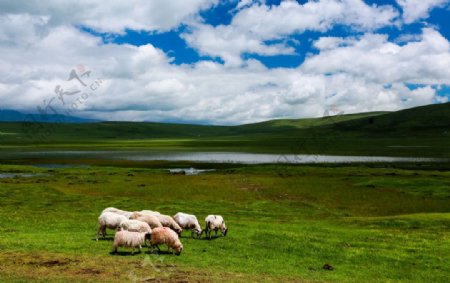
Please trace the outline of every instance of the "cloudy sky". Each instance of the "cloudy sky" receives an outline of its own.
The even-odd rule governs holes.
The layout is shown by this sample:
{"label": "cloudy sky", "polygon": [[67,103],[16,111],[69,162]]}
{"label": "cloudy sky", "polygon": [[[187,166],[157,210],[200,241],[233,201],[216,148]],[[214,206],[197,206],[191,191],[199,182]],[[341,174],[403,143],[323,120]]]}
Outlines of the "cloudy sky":
{"label": "cloudy sky", "polygon": [[383,110],[395,110],[421,105],[447,102],[450,97],[450,0],[325,0],[303,1],[207,0],[65,0],[1,0],[0,5],[0,109],[14,109],[26,112],[69,113],[76,116],[112,120],[190,122],[208,124],[241,124],[277,118],[321,117],[326,110],[350,113]]}

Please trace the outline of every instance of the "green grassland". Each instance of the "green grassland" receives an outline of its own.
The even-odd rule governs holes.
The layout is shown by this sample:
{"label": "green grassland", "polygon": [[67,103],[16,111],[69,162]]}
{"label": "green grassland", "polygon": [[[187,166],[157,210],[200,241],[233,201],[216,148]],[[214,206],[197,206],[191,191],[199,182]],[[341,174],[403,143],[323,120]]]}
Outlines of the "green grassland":
{"label": "green grassland", "polygon": [[[427,157],[450,157],[450,103],[420,107],[394,112],[377,112],[298,120],[277,120],[237,126],[212,126],[153,123],[109,122],[76,124],[26,123],[0,123],[0,173],[27,173],[36,176],[0,178],[0,282],[129,282],[440,282],[448,282],[450,269],[450,163],[329,164],[303,165],[251,165],[97,159],[87,153],[85,157],[59,157],[19,158],[20,151],[77,150],[232,151],[275,153]],[[172,215],[179,211],[196,214],[201,219],[210,214],[223,214],[229,228],[228,236],[211,239],[191,239],[186,232],[182,238],[185,249],[180,257],[167,253],[151,254],[145,247],[141,253],[133,255],[124,250],[117,255],[110,255],[113,230],[107,239],[95,242],[98,213],[108,205],[130,210],[153,209]],[[164,168],[192,167],[218,170],[195,176],[169,174]],[[46,168],[29,166],[33,164],[70,164],[68,168]],[[323,269],[324,264],[332,265],[332,270]]]}
{"label": "green grassland", "polygon": [[122,150],[136,149],[198,151],[234,151],[306,154],[359,155],[437,157],[450,158],[450,103],[418,107],[395,112],[376,112],[322,117],[313,119],[275,120],[252,124],[233,126],[215,126],[180,124],[121,122],[110,122],[75,124],[35,123],[0,123],[0,153],[15,150],[65,149]]}
{"label": "green grassland", "polygon": [[[126,281],[143,282],[423,282],[448,282],[450,269],[450,172],[440,167],[397,166],[369,165],[298,166],[278,165],[245,166],[241,165],[220,165],[217,171],[195,176],[173,175],[159,168],[167,166],[191,166],[192,164],[159,164],[155,162],[145,164],[126,164],[50,169],[19,165],[0,165],[0,173],[34,173],[39,175],[28,177],[0,178],[0,282],[76,282],[81,281],[104,282]],[[95,241],[96,223],[99,212],[108,205],[128,210],[153,209],[170,215],[180,211],[196,214],[201,220],[209,213],[223,214],[229,228],[229,235],[210,240],[189,238],[190,233],[183,234],[184,252],[178,257],[167,253],[149,254],[145,247],[141,253],[132,255],[124,249],[117,255],[110,255],[112,230],[106,240]],[[333,270],[322,269],[326,263],[332,266]]]}

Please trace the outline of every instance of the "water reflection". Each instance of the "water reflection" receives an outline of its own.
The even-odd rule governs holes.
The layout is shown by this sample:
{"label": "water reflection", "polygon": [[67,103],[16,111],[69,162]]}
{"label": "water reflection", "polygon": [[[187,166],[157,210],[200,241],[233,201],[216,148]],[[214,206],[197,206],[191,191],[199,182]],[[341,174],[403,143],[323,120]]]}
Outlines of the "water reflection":
{"label": "water reflection", "polygon": [[[123,160],[146,161],[158,160],[165,161],[187,161],[217,163],[240,163],[244,164],[283,163],[302,163],[306,164],[311,163],[346,163],[369,162],[447,162],[450,160],[443,158],[427,158],[405,157],[367,156],[346,156],[318,155],[312,154],[308,155],[294,154],[268,154],[235,152],[169,152],[147,151],[43,151],[35,152],[32,151],[28,152],[22,152],[12,153],[9,158],[62,158],[68,159],[75,158],[89,158],[108,159]],[[3,159],[9,157],[3,155]]]}

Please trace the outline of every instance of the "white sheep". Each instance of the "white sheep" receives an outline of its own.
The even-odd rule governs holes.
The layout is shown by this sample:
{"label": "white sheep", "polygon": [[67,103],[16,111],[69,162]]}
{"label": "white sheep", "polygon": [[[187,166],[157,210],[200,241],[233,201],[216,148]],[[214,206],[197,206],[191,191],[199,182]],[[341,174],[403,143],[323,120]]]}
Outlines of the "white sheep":
{"label": "white sheep", "polygon": [[161,213],[157,211],[147,210],[142,210],[139,212],[144,213],[155,215],[157,215],[161,214]]}
{"label": "white sheep", "polygon": [[215,231],[216,237],[217,235],[217,231],[220,229],[223,236],[226,236],[228,229],[225,224],[223,217],[219,215],[208,215],[205,219],[205,235],[211,239],[211,231]]}
{"label": "white sheep", "polygon": [[145,222],[153,229],[159,227],[163,227],[157,216],[152,214],[140,212],[133,212],[133,213],[130,217],[130,219],[133,219]]}
{"label": "white sheep", "polygon": [[111,212],[104,212],[99,216],[98,221],[98,229],[96,239],[98,242],[98,237],[101,232],[102,235],[104,239],[106,235],[106,228],[112,229],[116,229],[120,226],[121,222],[128,220],[125,216]]}
{"label": "white sheep", "polygon": [[156,216],[162,225],[164,227],[168,227],[175,231],[178,235],[181,235],[182,229],[178,224],[172,217],[168,215],[160,214],[159,212],[147,210],[144,210],[140,212],[142,213]]}
{"label": "white sheep", "polygon": [[182,229],[178,224],[172,217],[167,215],[159,214],[160,215],[155,215],[161,223],[163,227],[167,227],[173,230],[179,235],[181,235]]}
{"label": "white sheep", "polygon": [[137,248],[141,251],[142,245],[146,242],[144,241],[151,238],[151,234],[146,232],[135,232],[123,230],[119,231],[117,231],[114,238],[113,248],[112,253],[116,253],[119,246],[120,247],[131,247],[132,249],[132,254],[134,254],[134,249]]}
{"label": "white sheep", "polygon": [[150,242],[152,248],[153,248],[157,247],[158,251],[160,250],[158,245],[165,244],[167,245],[169,251],[170,249],[174,250],[176,255],[180,255],[182,250],[183,250],[183,246],[179,239],[178,235],[172,230],[170,228],[166,227],[160,227],[152,230],[152,236]]}
{"label": "white sheep", "polygon": [[105,208],[102,212],[102,213],[107,212],[111,212],[125,216],[127,218],[129,218],[131,216],[132,212],[126,211],[112,207],[107,207],[109,208]]}
{"label": "white sheep", "polygon": [[195,232],[195,234],[199,237],[201,235],[202,231],[201,227],[198,221],[196,216],[191,214],[187,214],[182,212],[179,212],[173,216],[173,218],[182,229],[191,230],[192,230],[191,235],[193,237]]}
{"label": "white sheep", "polygon": [[119,227],[123,230],[131,231],[136,232],[141,232],[152,233],[152,228],[147,223],[142,221],[128,219],[121,222]]}

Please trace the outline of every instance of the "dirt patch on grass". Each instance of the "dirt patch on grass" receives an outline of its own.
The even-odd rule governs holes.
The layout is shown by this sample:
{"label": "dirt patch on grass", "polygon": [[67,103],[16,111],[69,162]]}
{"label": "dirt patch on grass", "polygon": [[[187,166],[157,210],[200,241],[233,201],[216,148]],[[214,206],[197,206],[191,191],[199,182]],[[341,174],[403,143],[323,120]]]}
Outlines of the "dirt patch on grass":
{"label": "dirt patch on grass", "polygon": [[48,261],[38,262],[33,262],[27,263],[33,265],[37,265],[49,267],[60,266],[64,266],[70,264],[71,260],[52,260]]}
{"label": "dirt patch on grass", "polygon": [[14,252],[10,252],[0,253],[0,278],[19,279],[28,282],[38,281],[77,282],[83,281],[96,282],[159,282],[182,283],[187,282],[191,283],[204,282],[304,282],[295,278],[245,274],[239,273],[223,273],[212,270],[187,269],[179,265],[168,263],[158,263],[153,267],[157,269],[155,272],[150,266],[143,265],[141,261],[133,260],[131,261],[125,258],[104,258],[92,256],[86,256],[80,255],[76,257],[71,257],[67,255],[52,253],[28,253],[20,251]]}
{"label": "dirt patch on grass", "polygon": [[98,275],[102,273],[101,271],[96,269],[90,268],[84,268],[75,272],[77,274],[81,274],[94,275]]}
{"label": "dirt patch on grass", "polygon": [[50,267],[48,268],[66,266],[80,262],[80,260],[67,258],[63,258],[51,259],[37,255],[33,255],[32,259],[25,257],[18,257],[13,255],[7,258],[13,263],[16,264],[29,265],[39,267]]}

